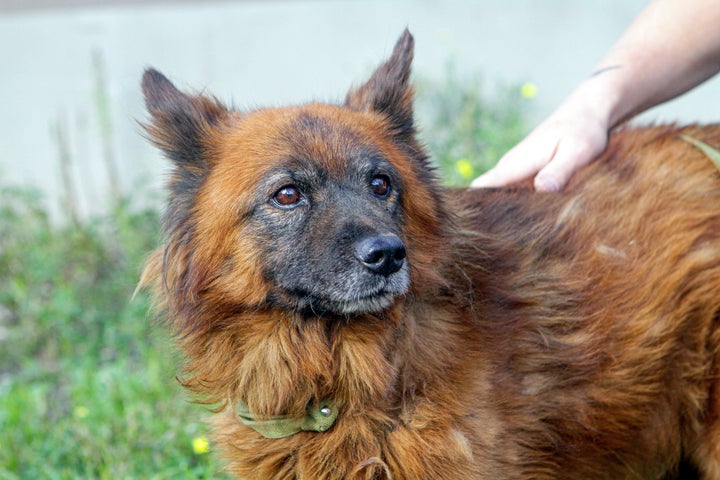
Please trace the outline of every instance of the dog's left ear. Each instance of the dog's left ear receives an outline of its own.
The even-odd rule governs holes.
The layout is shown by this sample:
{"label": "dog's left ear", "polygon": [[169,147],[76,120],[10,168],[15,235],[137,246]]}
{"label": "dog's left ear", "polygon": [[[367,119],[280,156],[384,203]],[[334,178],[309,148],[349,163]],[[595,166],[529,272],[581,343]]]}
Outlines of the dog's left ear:
{"label": "dog's left ear", "polygon": [[413,100],[414,92],[412,87],[409,83],[413,53],[414,40],[407,28],[397,42],[390,58],[378,67],[366,83],[349,91],[345,100],[345,106],[360,111],[373,111],[386,115],[391,123],[391,127],[396,134],[402,137],[414,135],[413,114]]}

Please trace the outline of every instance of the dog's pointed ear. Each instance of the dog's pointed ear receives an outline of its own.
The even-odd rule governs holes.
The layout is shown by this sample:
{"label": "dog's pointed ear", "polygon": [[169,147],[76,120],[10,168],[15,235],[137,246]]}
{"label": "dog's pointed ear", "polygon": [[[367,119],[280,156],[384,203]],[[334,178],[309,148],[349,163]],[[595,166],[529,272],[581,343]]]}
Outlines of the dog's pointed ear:
{"label": "dog's pointed ear", "polygon": [[345,101],[345,105],[350,108],[361,111],[372,111],[381,113],[387,116],[395,133],[401,136],[405,136],[414,134],[413,117],[413,101],[414,91],[409,82],[413,54],[414,40],[407,28],[397,42],[389,59],[377,68],[368,81],[362,85],[348,92]]}
{"label": "dog's pointed ear", "polygon": [[143,126],[152,141],[179,168],[201,170],[208,169],[208,156],[207,149],[208,139],[212,132],[230,113],[219,101],[201,95],[195,96],[181,92],[161,73],[153,69],[146,69],[142,79],[142,88],[147,109],[151,117],[150,123]]}

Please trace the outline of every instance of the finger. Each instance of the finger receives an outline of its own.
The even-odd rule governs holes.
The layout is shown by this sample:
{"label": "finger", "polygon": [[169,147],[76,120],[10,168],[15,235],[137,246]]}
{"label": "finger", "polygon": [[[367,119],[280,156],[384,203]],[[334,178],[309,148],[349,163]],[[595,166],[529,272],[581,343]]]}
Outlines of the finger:
{"label": "finger", "polygon": [[[530,178],[538,172],[553,156],[554,147],[533,147],[532,144],[524,143],[517,146],[506,153],[494,167],[474,180],[469,187],[474,188],[481,188],[500,187],[519,182]],[[538,152],[549,152],[545,155],[538,155]]]}
{"label": "finger", "polygon": [[574,172],[594,159],[596,155],[602,151],[602,145],[600,150],[589,142],[575,139],[568,140],[560,141],[560,143],[551,161],[543,168],[539,171],[534,180],[534,188],[538,191],[560,191],[565,187]]}
{"label": "finger", "polygon": [[508,160],[502,163],[499,163],[493,168],[474,180],[470,185],[471,188],[486,188],[499,187],[514,183],[532,175],[533,172],[524,172],[520,169],[521,165],[517,162]]}

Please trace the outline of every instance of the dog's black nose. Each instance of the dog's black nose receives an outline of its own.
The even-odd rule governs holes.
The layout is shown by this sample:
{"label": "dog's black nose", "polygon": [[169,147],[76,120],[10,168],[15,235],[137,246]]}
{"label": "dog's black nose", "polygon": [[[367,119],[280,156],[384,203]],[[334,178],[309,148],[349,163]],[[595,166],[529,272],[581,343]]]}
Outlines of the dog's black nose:
{"label": "dog's black nose", "polygon": [[367,237],[360,240],[355,244],[355,257],[372,272],[387,276],[400,270],[404,262],[406,255],[405,247],[401,240],[395,235],[390,234],[377,236]]}

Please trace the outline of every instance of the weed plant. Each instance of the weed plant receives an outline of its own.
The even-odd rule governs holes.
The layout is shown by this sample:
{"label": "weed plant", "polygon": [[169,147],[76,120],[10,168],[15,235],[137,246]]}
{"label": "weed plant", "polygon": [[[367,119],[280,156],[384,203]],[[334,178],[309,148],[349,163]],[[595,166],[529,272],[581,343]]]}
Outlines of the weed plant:
{"label": "weed plant", "polygon": [[174,379],[177,363],[164,329],[157,326],[148,315],[148,299],[143,294],[131,299],[144,256],[158,243],[158,215],[152,211],[132,212],[122,204],[110,215],[81,224],[52,225],[38,195],[28,189],[0,188],[0,433],[0,478],[16,479],[135,478],[216,478],[217,465],[203,449],[193,448],[206,434],[203,409],[190,403]]}

